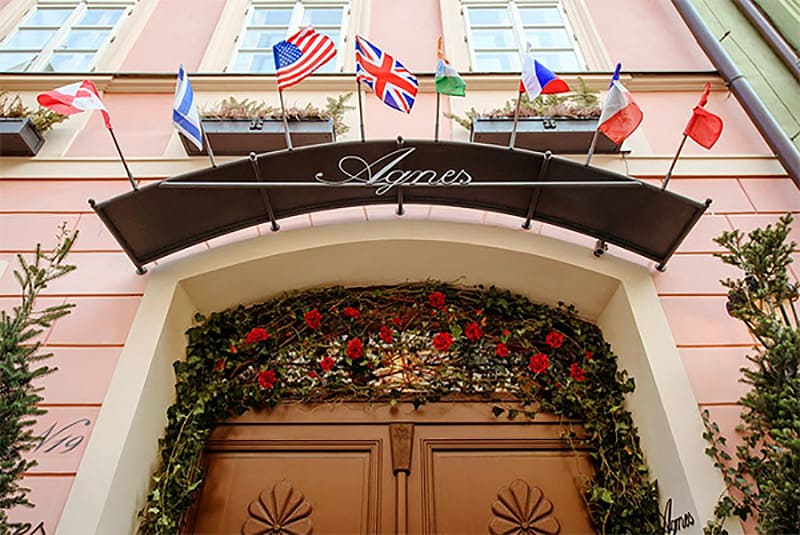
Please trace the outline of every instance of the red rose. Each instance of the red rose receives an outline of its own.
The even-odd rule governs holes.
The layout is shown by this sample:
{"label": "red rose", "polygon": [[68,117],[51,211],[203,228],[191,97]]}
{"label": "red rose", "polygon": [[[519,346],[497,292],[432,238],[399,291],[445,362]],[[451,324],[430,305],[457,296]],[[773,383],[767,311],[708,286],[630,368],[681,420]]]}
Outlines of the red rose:
{"label": "red rose", "polygon": [[503,336],[510,336],[511,332],[508,330],[504,330],[502,333]]}
{"label": "red rose", "polygon": [[386,326],[381,326],[379,332],[379,336],[383,342],[389,344],[393,342],[393,331],[390,327]]}
{"label": "red rose", "polygon": [[360,358],[364,355],[364,351],[363,344],[359,338],[354,338],[348,342],[346,352],[347,356],[352,360],[356,360]]}
{"label": "red rose", "polygon": [[235,345],[231,345],[229,349],[229,352],[232,353],[237,353],[238,351],[237,347]]}
{"label": "red rose", "polygon": [[500,357],[507,357],[510,353],[509,349],[505,343],[501,342],[497,344],[496,349],[496,355]]}
{"label": "red rose", "polygon": [[322,315],[316,308],[311,310],[304,315],[304,320],[307,326],[313,330],[317,330],[321,325]]}
{"label": "red rose", "polygon": [[223,370],[225,365],[225,363],[223,359],[219,359],[215,364],[214,370],[215,372],[219,372]]}
{"label": "red rose", "polygon": [[267,340],[271,336],[265,329],[258,327],[254,327],[246,336],[246,340],[245,340],[247,344],[253,344],[258,342]]}
{"label": "red rose", "polygon": [[593,356],[592,352],[587,350],[585,353],[585,356],[586,360],[591,360]]}
{"label": "red rose", "polygon": [[585,379],[585,370],[576,363],[572,363],[570,367],[570,375],[575,381],[580,382]]}
{"label": "red rose", "polygon": [[531,357],[528,366],[531,371],[535,373],[541,373],[547,370],[550,366],[549,359],[547,355],[543,353],[537,353]]}
{"label": "red rose", "polygon": [[392,322],[395,326],[400,327],[402,327],[403,323],[403,321],[401,318],[397,317],[393,318],[392,317]]}
{"label": "red rose", "polygon": [[433,291],[429,296],[429,302],[431,307],[441,310],[445,307],[446,298],[444,294],[437,291]]}
{"label": "red rose", "polygon": [[473,321],[466,326],[465,330],[465,334],[468,339],[473,342],[480,340],[483,337],[484,333],[482,329],[477,322]]}
{"label": "red rose", "polygon": [[315,371],[311,371],[308,373],[308,377],[313,379],[317,377],[317,373]]}
{"label": "red rose", "polygon": [[344,315],[353,319],[358,319],[360,316],[360,312],[356,308],[350,307],[345,307],[343,310]]}
{"label": "red rose", "polygon": [[271,389],[274,387],[277,380],[277,376],[275,372],[271,370],[266,370],[259,373],[257,377],[257,381],[260,386],[264,389]]}
{"label": "red rose", "polygon": [[335,360],[329,356],[326,356],[321,359],[320,363],[319,363],[321,368],[325,371],[329,371],[333,368],[335,364]]}
{"label": "red rose", "polygon": [[562,345],[564,340],[564,336],[560,333],[556,331],[552,331],[545,337],[545,343],[552,348],[558,348]]}
{"label": "red rose", "polygon": [[441,352],[447,351],[451,346],[453,342],[453,339],[451,334],[447,332],[441,332],[434,336],[433,340],[433,344],[436,349]]}

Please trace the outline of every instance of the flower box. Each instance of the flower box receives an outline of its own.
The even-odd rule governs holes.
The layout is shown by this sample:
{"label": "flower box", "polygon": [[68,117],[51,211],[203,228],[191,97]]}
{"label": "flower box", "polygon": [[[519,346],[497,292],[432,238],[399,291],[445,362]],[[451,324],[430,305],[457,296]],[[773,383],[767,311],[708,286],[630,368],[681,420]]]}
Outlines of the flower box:
{"label": "flower box", "polygon": [[[263,153],[287,148],[282,119],[266,118],[264,119],[201,119],[202,124],[215,155],[247,155],[252,152]],[[335,140],[333,119],[305,119],[300,121],[288,121],[293,146],[297,147],[331,142]],[[192,156],[207,155],[206,150],[200,151],[181,134],[181,141],[188,155]]]}
{"label": "flower box", "polygon": [[36,129],[28,118],[0,118],[0,156],[35,156],[43,145],[44,139]]}
{"label": "flower box", "polygon": [[[551,118],[540,118],[522,118],[518,121],[515,147],[541,152],[550,151],[557,154],[584,154],[588,152],[597,124],[597,119]],[[485,118],[477,117],[472,120],[471,141],[479,143],[508,146],[513,126],[513,118]],[[594,153],[616,153],[620,150],[619,146],[600,133]]]}

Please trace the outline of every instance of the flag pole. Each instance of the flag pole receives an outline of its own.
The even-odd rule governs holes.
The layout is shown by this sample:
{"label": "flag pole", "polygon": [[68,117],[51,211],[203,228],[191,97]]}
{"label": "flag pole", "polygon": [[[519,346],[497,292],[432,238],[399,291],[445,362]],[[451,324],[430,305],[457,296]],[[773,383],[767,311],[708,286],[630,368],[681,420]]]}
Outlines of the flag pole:
{"label": "flag pole", "polygon": [[520,90],[518,94],[513,123],[511,135],[510,137],[509,148],[513,149],[515,144],[517,129],[519,115],[521,104],[521,99],[523,92]]}
{"label": "flag pole", "polygon": [[684,146],[688,136],[688,134],[684,134],[670,167],[663,181],[661,190],[665,190],[671,178],[674,169],[678,160],[680,154]]}
{"label": "flag pole", "polygon": [[440,113],[440,99],[441,95],[438,91],[436,94],[436,107],[435,132],[434,141],[437,142],[439,141]]}
{"label": "flag pole", "polygon": [[129,180],[134,191],[138,191],[138,187],[125,159],[117,140],[112,128],[109,127],[108,130],[109,131],[117,151],[120,157],[126,172]]}
{"label": "flag pole", "polygon": [[593,154],[595,150],[598,139],[599,133],[599,129],[596,128],[594,132],[588,152],[586,161],[585,166],[589,166],[591,162]]}
{"label": "flag pole", "polygon": [[365,137],[364,122],[362,100],[360,80],[357,79],[357,86],[358,104],[360,124],[360,130],[361,142],[365,142]]}
{"label": "flag pole", "polygon": [[212,167],[216,168],[217,164],[215,158],[211,145],[206,132],[202,125],[202,121],[200,126],[204,141],[207,148],[207,151]]}
{"label": "flag pole", "polygon": [[283,91],[279,89],[279,96],[282,112],[282,116],[284,128],[285,137],[288,150],[293,150],[293,148],[289,131],[288,123],[286,115],[285,106],[283,96]]}

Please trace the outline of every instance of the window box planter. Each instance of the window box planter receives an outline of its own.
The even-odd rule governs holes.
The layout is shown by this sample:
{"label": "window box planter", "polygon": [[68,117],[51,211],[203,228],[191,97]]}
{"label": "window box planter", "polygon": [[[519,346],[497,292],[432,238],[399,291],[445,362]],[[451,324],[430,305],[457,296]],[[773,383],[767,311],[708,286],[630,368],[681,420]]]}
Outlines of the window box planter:
{"label": "window box planter", "polygon": [[37,154],[44,142],[44,137],[36,130],[29,118],[0,118],[0,156],[34,156]]}
{"label": "window box planter", "polygon": [[[520,118],[518,122],[515,147],[541,152],[550,151],[557,154],[587,154],[597,123],[597,119],[549,118],[536,118]],[[508,146],[513,126],[513,118],[473,118],[471,130],[471,142]],[[621,148],[600,132],[594,153],[617,153]]]}
{"label": "window box planter", "polygon": [[[263,153],[287,148],[282,119],[265,118],[263,119],[201,119],[202,124],[215,155],[247,155],[252,152]],[[331,142],[335,140],[333,119],[306,119],[299,121],[289,121],[289,130],[293,146],[304,146]],[[181,141],[188,155],[192,156],[207,155],[206,150],[200,151],[181,134]]]}

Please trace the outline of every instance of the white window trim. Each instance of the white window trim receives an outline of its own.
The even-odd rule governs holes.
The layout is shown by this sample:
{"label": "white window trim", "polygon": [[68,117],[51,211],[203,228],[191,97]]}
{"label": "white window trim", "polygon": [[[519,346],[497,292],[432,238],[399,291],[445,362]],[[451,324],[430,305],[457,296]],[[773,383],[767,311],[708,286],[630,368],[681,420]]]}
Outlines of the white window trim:
{"label": "white window trim", "polygon": [[[137,0],[78,0],[74,1],[58,0],[39,0],[32,3],[12,29],[0,41],[0,49],[15,36],[21,27],[25,27],[26,23],[39,7],[56,8],[71,8],[72,12],[43,48],[36,53],[33,60],[23,72],[42,72],[44,67],[51,60],[59,46],[74,27],[78,26],[77,22],[89,8],[124,8],[123,12],[117,22],[111,27],[108,35],[98,48],[89,50],[95,53],[89,68],[84,72],[95,72],[109,46],[116,40],[120,29],[124,24],[124,19],[129,16]],[[82,53],[83,49],[75,49],[75,53]],[[21,52],[30,52],[34,49],[26,49]]]}
{"label": "white window trim", "polygon": [[[598,71],[609,71],[613,65],[590,15],[584,0],[527,0],[519,3],[530,4],[540,3],[545,4],[557,3],[564,14],[565,26],[572,36],[578,60],[586,66],[587,72]],[[457,3],[450,0],[440,0],[440,5],[448,57],[455,66],[465,72],[478,72],[471,70],[475,63],[474,49],[471,45],[470,38],[471,32],[464,7],[503,7],[515,2],[506,0],[461,0]],[[515,36],[518,40],[517,29],[514,28]]]}
{"label": "white window trim", "polygon": [[[350,0],[302,0],[279,2],[270,2],[266,0],[256,0],[248,2],[239,31],[234,40],[233,50],[229,60],[221,70],[233,74],[252,74],[248,72],[240,72],[233,69],[241,52],[240,42],[249,27],[253,9],[260,7],[281,8],[289,8],[293,9],[286,36],[290,36],[301,28],[304,9],[318,7],[343,7],[343,12],[341,22],[339,26],[340,37],[339,42],[335,44],[337,52],[334,69],[336,73],[342,72],[346,64],[346,60],[344,52],[349,43],[348,34],[350,17],[352,8]],[[273,73],[260,73],[264,75]]]}

